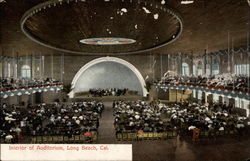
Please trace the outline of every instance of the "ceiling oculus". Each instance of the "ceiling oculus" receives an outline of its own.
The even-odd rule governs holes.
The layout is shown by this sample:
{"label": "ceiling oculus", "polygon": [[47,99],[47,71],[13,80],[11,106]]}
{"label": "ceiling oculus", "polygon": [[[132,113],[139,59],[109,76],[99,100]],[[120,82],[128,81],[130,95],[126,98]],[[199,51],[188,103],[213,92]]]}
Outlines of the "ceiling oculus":
{"label": "ceiling oculus", "polygon": [[80,40],[80,43],[92,45],[118,45],[131,44],[136,42],[136,40],[125,38],[115,38],[109,37],[111,38],[94,38],[84,39]]}
{"label": "ceiling oculus", "polygon": [[182,32],[183,28],[182,19],[178,12],[172,9],[162,1],[158,0],[49,0],[31,8],[24,14],[21,20],[21,28],[25,35],[34,41],[44,46],[57,50],[69,53],[88,55],[119,55],[132,54],[150,51],[162,47],[171,43],[178,39]]}

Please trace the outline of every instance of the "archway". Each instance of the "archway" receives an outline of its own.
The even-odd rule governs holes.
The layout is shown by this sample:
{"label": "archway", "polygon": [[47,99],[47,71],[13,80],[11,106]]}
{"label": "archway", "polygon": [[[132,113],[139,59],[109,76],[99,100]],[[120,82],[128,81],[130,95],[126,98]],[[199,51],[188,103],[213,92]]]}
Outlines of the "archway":
{"label": "archway", "polygon": [[189,76],[189,65],[186,63],[182,63],[182,75],[185,76]]}
{"label": "archway", "polygon": [[203,74],[202,66],[202,62],[200,61],[198,62],[197,71],[197,75],[200,76]]}
{"label": "archway", "polygon": [[[75,93],[80,92],[80,90],[86,91],[86,89],[85,88],[87,86],[95,87],[97,86],[93,86],[93,82],[92,84],[88,84],[90,81],[90,77],[89,80],[85,79],[83,79],[83,75],[85,74],[93,77],[94,74],[89,74],[92,72],[90,68],[94,68],[95,72],[96,72],[97,67],[99,69],[104,69],[100,67],[97,66],[105,65],[102,67],[106,68],[111,66],[110,64],[114,65],[118,68],[122,68],[125,72],[130,73],[131,77],[130,84],[131,82],[135,83],[131,86],[134,87],[136,86],[135,84],[137,80],[137,87],[141,89],[140,90],[139,93],[145,97],[148,93],[145,87],[145,82],[140,72],[130,63],[122,59],[114,57],[102,57],[93,60],[88,63],[81,68],[77,73],[73,79],[72,83],[72,90],[69,94],[69,97],[72,98],[74,97]],[[103,75],[106,73],[107,75],[112,73],[114,76],[115,72],[113,73],[109,71],[105,70],[98,73]],[[79,86],[79,81],[80,82],[86,86],[84,88],[83,86]],[[127,83],[125,82],[127,81],[123,82],[118,82],[121,84]],[[122,74],[124,77],[124,73],[120,73],[122,77]],[[107,87],[110,87],[109,81]],[[87,82],[82,82],[80,81],[86,81]],[[114,86],[114,87],[118,88],[115,86]],[[108,78],[111,79],[113,78]],[[107,79],[106,82],[107,84]]]}

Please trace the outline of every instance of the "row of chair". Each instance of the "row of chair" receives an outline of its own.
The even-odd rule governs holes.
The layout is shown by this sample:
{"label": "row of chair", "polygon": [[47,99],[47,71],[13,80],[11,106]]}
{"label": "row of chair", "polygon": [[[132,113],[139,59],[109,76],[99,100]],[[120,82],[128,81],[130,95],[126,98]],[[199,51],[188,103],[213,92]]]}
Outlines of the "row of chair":
{"label": "row of chair", "polygon": [[4,138],[0,138],[0,143],[10,143],[10,141],[6,141]]}
{"label": "row of chair", "polygon": [[174,131],[170,131],[166,132],[162,132],[160,133],[154,132],[150,132],[134,133],[117,133],[116,135],[116,139],[119,141],[128,141],[145,140],[153,140],[168,139],[175,138],[177,135],[178,134]]}
{"label": "row of chair", "polygon": [[201,131],[199,134],[200,137],[203,138],[215,137],[222,136],[228,136],[237,135],[238,133],[238,131],[236,130],[228,130],[224,131]]}
{"label": "row of chair", "polygon": [[92,133],[92,135],[90,136],[79,135],[75,135],[71,137],[65,136],[37,136],[31,137],[31,143],[43,143],[41,144],[50,143],[95,143],[97,140],[97,133]]}

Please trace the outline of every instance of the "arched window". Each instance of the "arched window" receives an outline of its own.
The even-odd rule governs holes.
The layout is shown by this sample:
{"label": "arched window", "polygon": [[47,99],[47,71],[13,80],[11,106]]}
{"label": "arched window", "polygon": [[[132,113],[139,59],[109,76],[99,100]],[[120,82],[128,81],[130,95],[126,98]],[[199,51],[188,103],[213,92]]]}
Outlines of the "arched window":
{"label": "arched window", "polygon": [[194,76],[198,75],[197,74],[196,69],[197,71],[196,66],[197,65],[193,64],[193,71],[192,71]]}
{"label": "arched window", "polygon": [[3,72],[2,65],[3,67],[3,62],[0,62],[0,76],[3,76],[2,70]]}
{"label": "arched window", "polygon": [[240,108],[244,108],[244,103],[243,99],[237,98],[235,100],[235,107]]}
{"label": "arched window", "polygon": [[210,65],[208,64],[206,64],[206,75],[210,75],[211,71],[210,69]]}
{"label": "arched window", "polygon": [[8,61],[7,71],[8,77],[11,77],[11,65]]}
{"label": "arched window", "polygon": [[31,78],[31,71],[30,66],[26,65],[23,65],[21,69],[21,77],[24,78]]}
{"label": "arched window", "polygon": [[189,65],[186,63],[182,63],[182,75],[185,76],[189,76]]}
{"label": "arched window", "polygon": [[201,100],[202,98],[202,91],[198,91],[198,99]]}
{"label": "arched window", "polygon": [[249,75],[250,65],[250,64],[235,64],[234,69],[235,67],[235,74],[238,75]]}
{"label": "arched window", "polygon": [[212,67],[212,75],[218,75],[219,73],[219,64],[216,58],[213,62]]}
{"label": "arched window", "polygon": [[213,102],[219,102],[219,95],[217,94],[213,94]]}
{"label": "arched window", "polygon": [[202,62],[200,62],[199,61],[197,69],[198,67],[197,72],[198,75],[202,75]]}

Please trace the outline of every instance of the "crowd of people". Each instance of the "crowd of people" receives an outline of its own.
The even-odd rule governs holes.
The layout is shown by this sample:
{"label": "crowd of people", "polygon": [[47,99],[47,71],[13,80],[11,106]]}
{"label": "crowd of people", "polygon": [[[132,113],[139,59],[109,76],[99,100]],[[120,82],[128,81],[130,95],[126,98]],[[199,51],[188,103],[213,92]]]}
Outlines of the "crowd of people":
{"label": "crowd of people", "polygon": [[[114,118],[114,125],[116,133],[153,133],[159,133],[171,131],[174,131],[182,136],[187,136],[193,133],[193,130],[197,129],[202,132],[214,133],[219,132],[233,131],[243,135],[244,134],[249,133],[250,119],[232,112],[231,108],[223,104],[214,104],[206,105],[202,104],[185,102],[177,103],[171,103],[165,104],[156,102],[134,101],[113,101]],[[1,141],[16,143],[24,142],[25,139],[34,136],[56,136],[61,135],[70,137],[83,134],[90,132],[98,132],[99,122],[104,106],[101,102],[92,101],[90,102],[83,102],[61,103],[56,102],[52,104],[48,104],[28,105],[27,108],[13,105],[9,106],[3,103],[0,113],[0,131]]]}
{"label": "crowd of people", "polygon": [[0,132],[1,140],[14,143],[21,142],[27,137],[34,136],[51,136],[62,135],[70,137],[74,135],[86,134],[84,133],[89,132],[97,132],[99,124],[99,119],[104,108],[103,103],[99,102],[91,101],[93,102],[83,102],[63,103],[45,104],[45,103],[32,106],[29,105],[27,108],[23,108],[15,106],[8,106],[5,104],[2,106],[0,116]]}
{"label": "crowd of people", "polygon": [[60,82],[51,78],[39,79],[34,79],[16,78],[0,78],[0,91],[6,91],[19,89],[26,88],[36,87],[48,85],[60,84]]}
{"label": "crowd of people", "polygon": [[117,133],[121,133],[132,132],[137,133],[138,131],[145,132],[158,132],[175,131],[183,136],[187,136],[188,134],[192,134],[194,129],[198,129],[200,131],[212,133],[229,131],[233,131],[239,134],[243,134],[248,132],[250,126],[250,122],[249,118],[235,114],[226,105],[220,104],[204,105],[196,103],[190,103],[186,102],[178,103],[165,104],[159,103],[148,103],[141,101],[126,101],[128,102],[120,101],[115,101],[113,104],[115,120],[114,121],[115,128]]}
{"label": "crowd of people", "polygon": [[126,94],[128,90],[127,88],[121,89],[114,88],[110,88],[108,89],[91,89],[89,90],[89,94],[90,94],[95,97],[111,96],[121,96]]}
{"label": "crowd of people", "polygon": [[172,126],[177,128],[179,132],[185,135],[189,133],[194,129],[198,129],[201,131],[213,132],[214,133],[218,132],[231,131],[235,131],[241,134],[245,133],[250,127],[250,122],[249,118],[237,114],[232,112],[231,108],[225,105],[216,103],[216,104],[207,105],[203,105],[195,103],[181,102],[183,103],[177,103],[166,105],[160,104],[162,110],[170,120]]}
{"label": "crowd of people", "polygon": [[161,109],[157,104],[151,103],[147,103],[143,101],[115,101],[114,103],[113,101],[114,114],[115,118],[114,122],[116,133],[123,132],[136,132],[140,130],[144,131],[145,132],[161,132],[166,131],[168,127],[169,128],[165,122],[163,122],[161,115],[162,114]]}
{"label": "crowd of people", "polygon": [[169,73],[166,73],[164,76],[158,84],[162,85],[163,84],[182,85],[204,86],[206,86],[212,88],[218,88],[222,89],[233,90],[237,91],[246,92],[246,93],[250,91],[250,77],[248,76],[240,75],[224,74],[226,75],[208,76],[210,77],[204,76],[189,76],[191,77],[184,76],[180,76]]}

